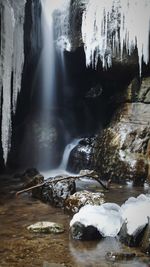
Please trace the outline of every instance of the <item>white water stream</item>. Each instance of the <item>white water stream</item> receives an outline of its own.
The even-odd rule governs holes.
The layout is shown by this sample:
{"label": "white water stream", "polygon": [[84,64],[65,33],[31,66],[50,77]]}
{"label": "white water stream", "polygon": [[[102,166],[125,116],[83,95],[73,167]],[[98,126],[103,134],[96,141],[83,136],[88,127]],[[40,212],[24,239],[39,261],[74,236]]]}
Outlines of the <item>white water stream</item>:
{"label": "white water stream", "polygon": [[67,172],[67,166],[69,159],[70,154],[73,149],[78,145],[81,139],[73,139],[73,141],[67,145],[66,145],[63,155],[61,163],[58,168],[53,170],[45,171],[43,172],[42,170],[41,172],[45,179],[59,175],[69,174],[69,172]]}

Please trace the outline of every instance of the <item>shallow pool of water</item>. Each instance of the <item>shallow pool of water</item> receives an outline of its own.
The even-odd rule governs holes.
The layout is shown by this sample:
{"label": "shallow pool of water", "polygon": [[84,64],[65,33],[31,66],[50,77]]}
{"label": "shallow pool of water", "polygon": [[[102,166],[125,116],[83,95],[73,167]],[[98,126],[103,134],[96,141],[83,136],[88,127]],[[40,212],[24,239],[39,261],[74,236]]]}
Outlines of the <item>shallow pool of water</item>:
{"label": "shallow pool of water", "polygon": [[[48,267],[53,267],[52,263],[63,264],[67,267],[130,267],[150,267],[150,259],[142,254],[137,250],[125,247],[117,239],[111,238],[107,238],[97,242],[84,242],[72,240],[69,234],[69,224],[71,216],[64,213],[62,209],[57,209],[32,198],[30,194],[24,194],[16,198],[14,193],[18,190],[19,180],[11,181],[6,177],[2,177],[0,184],[0,241],[0,267]],[[128,186],[112,185],[110,191],[105,193],[106,201],[122,204],[130,196],[136,196],[142,193],[147,193],[150,188],[135,188]],[[65,231],[63,234],[55,235],[35,234],[28,231],[27,226],[38,221],[45,221],[43,220],[63,223],[65,227]],[[106,259],[105,254],[110,251],[123,252],[133,252],[140,253],[140,258],[139,256],[130,261],[124,261],[112,262]],[[95,183],[87,183],[83,182],[78,186],[95,191],[101,191],[101,188]]]}

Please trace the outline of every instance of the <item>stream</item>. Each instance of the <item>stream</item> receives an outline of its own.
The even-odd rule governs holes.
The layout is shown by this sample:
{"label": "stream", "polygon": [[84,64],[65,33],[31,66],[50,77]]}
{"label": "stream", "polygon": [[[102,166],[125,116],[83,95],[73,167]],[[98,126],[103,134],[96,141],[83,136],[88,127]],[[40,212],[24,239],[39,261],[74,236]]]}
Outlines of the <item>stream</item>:
{"label": "stream", "polygon": [[[135,267],[150,267],[149,258],[136,249],[128,248],[123,245],[115,238],[107,238],[100,241],[92,241],[84,242],[72,240],[69,234],[69,223],[72,217],[69,215],[64,213],[61,209],[52,207],[37,200],[32,198],[31,194],[24,194],[16,198],[14,193],[18,190],[20,181],[18,179],[10,180],[10,177],[4,176],[0,179],[0,231],[0,236],[1,240],[0,245],[0,267],[35,267],[55,267],[59,266],[74,267],[126,267],[130,266]],[[132,187],[130,184],[125,186],[113,184],[110,191],[104,194],[107,202],[115,202],[121,205],[130,196],[137,196],[142,192],[147,193],[149,190],[148,186],[144,187]],[[65,232],[61,234],[57,235],[52,234],[48,235],[42,234],[32,233],[27,230],[27,226],[33,223],[46,220],[61,223],[65,226]],[[134,260],[126,261],[119,261],[113,262],[106,260],[105,256],[108,251],[121,252],[135,252],[140,254],[140,257],[136,257]],[[97,192],[102,190],[97,182],[85,181],[84,180],[79,182],[77,186],[80,191],[83,187],[92,191]]]}

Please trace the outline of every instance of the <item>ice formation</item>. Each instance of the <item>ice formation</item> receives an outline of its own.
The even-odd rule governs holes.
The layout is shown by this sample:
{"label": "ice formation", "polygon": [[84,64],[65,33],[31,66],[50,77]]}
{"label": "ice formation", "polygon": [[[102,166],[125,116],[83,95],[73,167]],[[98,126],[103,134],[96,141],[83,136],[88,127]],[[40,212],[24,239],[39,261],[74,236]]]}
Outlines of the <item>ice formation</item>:
{"label": "ice formation", "polygon": [[150,0],[93,0],[89,0],[85,10],[83,13],[82,24],[82,35],[86,57],[86,62],[87,66],[93,65],[91,66],[96,69],[99,57],[101,60],[104,68],[111,67],[112,63],[112,58],[117,55],[122,59],[124,49],[126,49],[127,54],[130,56],[135,47],[137,47],[139,59],[139,70],[141,75],[141,70],[142,60],[147,64],[149,60],[149,43],[150,21]]}
{"label": "ice formation", "polygon": [[1,134],[3,153],[4,162],[6,163],[8,154],[10,148],[11,140],[11,117],[12,111],[15,112],[18,93],[20,92],[21,84],[22,72],[24,60],[24,42],[23,31],[24,21],[25,1],[19,1],[14,2],[7,0],[2,0],[0,7],[1,28],[0,37],[0,78],[0,88],[2,103],[1,102],[2,108],[2,123]]}

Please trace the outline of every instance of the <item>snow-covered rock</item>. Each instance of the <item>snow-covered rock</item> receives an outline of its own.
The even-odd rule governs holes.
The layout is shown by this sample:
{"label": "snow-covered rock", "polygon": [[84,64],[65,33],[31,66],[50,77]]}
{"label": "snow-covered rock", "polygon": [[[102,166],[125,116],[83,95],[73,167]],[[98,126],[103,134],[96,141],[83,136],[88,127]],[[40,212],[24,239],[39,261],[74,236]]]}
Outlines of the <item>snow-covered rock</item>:
{"label": "snow-covered rock", "polygon": [[76,222],[80,223],[86,227],[91,226],[95,227],[103,237],[109,236],[110,237],[115,237],[119,232],[123,222],[121,215],[120,208],[117,204],[111,203],[106,203],[99,206],[97,206],[87,205],[81,208],[79,212],[75,214],[73,218],[70,223],[70,227],[72,227]]}
{"label": "snow-covered rock", "polygon": [[150,196],[142,194],[137,197],[138,198],[130,197],[121,207],[121,214],[124,222],[121,229],[120,234],[120,238],[122,242],[130,246],[138,246],[142,242],[144,233],[147,225],[148,223],[148,218],[150,215]]}
{"label": "snow-covered rock", "polygon": [[130,197],[121,207],[121,214],[124,221],[126,222],[127,226],[127,233],[130,235],[135,235],[139,228],[144,228],[148,222],[148,215],[150,218],[150,196],[142,194],[137,197],[138,198]]}
{"label": "snow-covered rock", "polygon": [[[65,201],[68,197],[76,192],[76,187],[74,179],[68,179],[61,181],[57,182],[56,183],[55,178],[50,178],[42,187],[33,189],[32,192],[33,196],[56,207],[64,207],[64,203]],[[62,178],[63,180],[62,176],[60,176],[60,180]],[[59,177],[58,175],[57,178]],[[50,184],[49,182],[50,180]]]}
{"label": "snow-covered rock", "polygon": [[121,207],[116,204],[112,203],[107,203],[97,206],[87,205],[81,208],[79,212],[74,215],[70,223],[70,229],[72,237],[76,239],[86,239],[86,235],[92,239],[90,232],[91,230],[97,238],[96,232],[96,228],[100,234],[99,238],[100,237],[115,237],[120,233],[120,240],[130,246],[136,246],[140,245],[142,248],[142,250],[149,253],[149,227],[150,207],[150,195],[141,194],[137,198],[131,197],[124,203]]}

